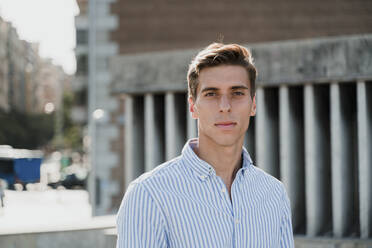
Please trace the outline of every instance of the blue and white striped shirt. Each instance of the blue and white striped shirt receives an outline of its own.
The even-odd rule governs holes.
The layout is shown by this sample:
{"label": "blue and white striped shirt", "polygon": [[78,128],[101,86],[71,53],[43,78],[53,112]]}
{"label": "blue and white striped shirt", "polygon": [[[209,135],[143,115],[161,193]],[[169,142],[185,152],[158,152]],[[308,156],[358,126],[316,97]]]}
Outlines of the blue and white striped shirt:
{"label": "blue and white striped shirt", "polygon": [[231,200],[226,187],[221,178],[217,176],[212,166],[198,157],[192,149],[195,140],[186,144],[180,156],[159,166],[153,170],[144,174],[131,183],[123,199],[117,218],[117,248],[132,247],[170,247],[174,248],[221,247],[294,247],[290,206],[286,192],[282,183],[253,165],[252,161],[247,151],[243,147],[243,163],[236,176],[231,187]]}

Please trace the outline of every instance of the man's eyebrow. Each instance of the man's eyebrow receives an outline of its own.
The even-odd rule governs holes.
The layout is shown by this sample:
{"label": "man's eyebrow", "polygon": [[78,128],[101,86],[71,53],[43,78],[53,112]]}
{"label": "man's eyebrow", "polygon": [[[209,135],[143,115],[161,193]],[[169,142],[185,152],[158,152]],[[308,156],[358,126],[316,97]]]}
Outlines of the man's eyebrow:
{"label": "man's eyebrow", "polygon": [[203,89],[202,89],[201,93],[208,91],[218,91],[219,89],[215,87],[207,87]]}
{"label": "man's eyebrow", "polygon": [[[201,93],[209,91],[219,91],[219,88],[213,87],[207,87],[203,89],[202,88]],[[231,89],[231,90],[235,90],[244,89],[248,90],[250,89],[246,86],[240,85],[236,86],[232,86]]]}
{"label": "man's eyebrow", "polygon": [[230,88],[233,90],[245,89],[249,90],[250,89],[246,86],[241,86],[243,85],[239,86],[234,86]]}

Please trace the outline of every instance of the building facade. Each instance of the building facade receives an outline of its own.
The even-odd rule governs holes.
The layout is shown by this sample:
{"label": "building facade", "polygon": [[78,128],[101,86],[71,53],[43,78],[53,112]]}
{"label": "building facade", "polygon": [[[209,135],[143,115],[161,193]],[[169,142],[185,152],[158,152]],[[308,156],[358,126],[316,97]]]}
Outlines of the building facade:
{"label": "building facade", "polygon": [[[154,0],[150,2],[132,0],[116,1],[111,4],[111,12],[118,18],[118,29],[111,33],[111,39],[119,45],[120,54],[139,53],[155,51],[164,51],[178,49],[186,49],[203,47],[214,41],[223,39],[225,43],[254,43],[274,41],[300,39],[369,33],[371,32],[372,22],[370,15],[372,8],[372,2],[363,0],[350,1],[344,0],[315,0],[310,2],[303,0],[288,0],[284,1],[266,0],[257,2],[244,0],[214,1],[210,0],[202,1],[172,1]],[[109,2],[98,0],[98,2]]]}
{"label": "building facade", "polygon": [[[10,108],[8,99],[9,95],[8,94],[9,84],[8,75],[9,77],[8,68],[8,63],[1,63],[0,66],[0,109],[4,110],[4,111],[8,112]],[[7,23],[1,19],[0,20],[0,61],[7,61],[8,56],[7,49],[7,44],[8,28],[8,23]]]}
{"label": "building facade", "polygon": [[[348,238],[370,239],[372,232],[372,184],[370,179],[372,175],[372,132],[372,35],[320,39],[265,43],[246,46],[251,47],[259,73],[256,92],[257,112],[247,133],[245,145],[253,158],[255,165],[281,180],[286,187],[291,203],[293,218],[293,227],[296,235],[309,237]],[[187,111],[187,86],[185,82],[187,64],[198,50],[186,50],[171,52],[155,52],[146,54],[121,56],[113,59],[111,68],[114,76],[113,91],[125,95],[126,130],[132,130],[125,135],[125,181],[129,183],[141,174],[152,169],[159,164],[179,155],[186,139],[197,136],[196,124]]]}
{"label": "building facade", "polygon": [[[305,235],[309,237],[347,237],[366,238],[371,237],[371,194],[367,181],[370,176],[370,144],[362,137],[370,137],[370,88],[371,72],[370,36],[359,35],[372,33],[371,3],[366,1],[290,1],[282,2],[267,0],[255,3],[239,0],[226,2],[204,1],[165,2],[159,0],[148,3],[129,0],[124,1],[108,0],[90,0],[88,8],[89,47],[88,51],[89,119],[93,173],[91,179],[91,195],[98,214],[112,213],[118,208],[127,184],[137,176],[164,161],[177,156],[186,139],[197,135],[195,122],[187,115],[186,92],[186,74],[188,63],[198,50],[214,41],[241,43],[252,48],[261,77],[257,87],[258,112],[247,134],[246,144],[257,165],[283,181],[287,187],[294,210],[293,222],[296,235]],[[94,118],[94,112],[100,109],[109,114],[104,118]],[[338,155],[352,149],[352,155]],[[361,58],[361,62],[351,62],[354,57]],[[341,165],[340,160],[348,162],[348,166]],[[340,178],[346,175],[344,184]]]}
{"label": "building facade", "polygon": [[[122,125],[123,121],[121,118],[122,101],[113,96],[110,89],[110,84],[113,76],[109,73],[108,62],[110,58],[118,54],[118,45],[110,39],[111,32],[118,29],[118,19],[111,13],[111,3],[114,1],[108,1],[88,1],[88,7],[86,8],[86,1],[78,1],[83,17],[85,9],[88,9],[88,52],[87,57],[88,67],[88,71],[87,75],[89,88],[87,96],[88,100],[87,114],[88,118],[89,147],[90,155],[90,164],[92,168],[89,180],[90,197],[92,204],[94,214],[99,215],[111,213],[115,213],[119,207],[121,194],[123,187],[122,173],[123,169],[123,142],[121,137],[123,134]],[[79,69],[79,59],[77,62]]]}
{"label": "building facade", "polygon": [[76,37],[76,43],[75,54],[77,67],[74,80],[72,83],[72,89],[76,97],[76,101],[74,106],[72,109],[72,118],[74,122],[79,123],[83,125],[87,125],[88,114],[87,113],[88,108],[87,104],[88,88],[88,11],[87,13],[88,1],[86,0],[77,1],[80,11],[79,15],[75,17]]}

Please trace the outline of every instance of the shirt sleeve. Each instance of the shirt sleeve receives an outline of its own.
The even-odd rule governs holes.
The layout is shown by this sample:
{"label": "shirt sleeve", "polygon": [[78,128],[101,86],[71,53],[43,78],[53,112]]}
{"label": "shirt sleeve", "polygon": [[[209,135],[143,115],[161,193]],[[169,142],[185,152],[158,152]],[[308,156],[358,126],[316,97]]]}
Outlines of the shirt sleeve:
{"label": "shirt sleeve", "polygon": [[290,203],[286,192],[284,186],[283,187],[283,212],[282,221],[280,229],[280,235],[281,233],[280,242],[280,247],[283,248],[294,248],[293,229],[292,230],[291,212]]}
{"label": "shirt sleeve", "polygon": [[167,238],[164,218],[158,207],[144,187],[138,183],[134,183],[129,186],[121,204],[117,217],[117,248],[123,248],[134,247],[143,248],[145,247],[164,248],[168,247],[167,243]]}

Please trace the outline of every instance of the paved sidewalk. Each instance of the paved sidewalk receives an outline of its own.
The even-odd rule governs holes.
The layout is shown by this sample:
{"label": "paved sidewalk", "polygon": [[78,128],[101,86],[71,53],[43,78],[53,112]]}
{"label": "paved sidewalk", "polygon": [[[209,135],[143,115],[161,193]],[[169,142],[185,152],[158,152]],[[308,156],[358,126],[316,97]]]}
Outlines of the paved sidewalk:
{"label": "paved sidewalk", "polygon": [[113,227],[115,224],[115,216],[91,217],[92,210],[88,200],[88,192],[81,190],[57,190],[35,191],[23,191],[21,192],[5,190],[5,205],[4,209],[0,209],[0,234],[39,232],[93,228],[96,226],[102,226]]}

